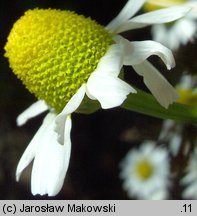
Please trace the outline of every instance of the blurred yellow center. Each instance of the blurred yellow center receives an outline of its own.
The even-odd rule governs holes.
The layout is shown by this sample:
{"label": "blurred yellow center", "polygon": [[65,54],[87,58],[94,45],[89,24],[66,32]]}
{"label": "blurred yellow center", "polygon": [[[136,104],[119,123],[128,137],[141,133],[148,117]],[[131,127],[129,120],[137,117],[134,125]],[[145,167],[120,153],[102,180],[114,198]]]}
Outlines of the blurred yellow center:
{"label": "blurred yellow center", "polygon": [[177,89],[179,96],[179,98],[177,102],[188,105],[193,106],[197,106],[197,92],[195,92],[191,89],[184,89],[181,88]]}
{"label": "blurred yellow center", "polygon": [[105,28],[89,18],[79,15],[69,11],[64,11],[52,9],[35,9],[33,10],[28,10],[14,25],[8,37],[7,43],[5,47],[5,55],[8,59],[11,67],[18,78],[22,80],[26,87],[40,99],[45,100],[48,105],[54,108],[57,112],[61,111],[70,99],[76,92],[82,84],[86,82],[90,75],[96,68],[99,61],[105,54],[112,43],[112,35],[105,30]]}
{"label": "blurred yellow center", "polygon": [[147,11],[151,11],[163,8],[179,5],[184,3],[188,1],[186,0],[146,0],[144,6],[144,10]]}
{"label": "blurred yellow center", "polygon": [[146,180],[147,179],[152,175],[153,171],[153,165],[147,160],[143,160],[139,161],[136,165],[135,169],[136,173],[140,179],[141,178],[142,180]]}

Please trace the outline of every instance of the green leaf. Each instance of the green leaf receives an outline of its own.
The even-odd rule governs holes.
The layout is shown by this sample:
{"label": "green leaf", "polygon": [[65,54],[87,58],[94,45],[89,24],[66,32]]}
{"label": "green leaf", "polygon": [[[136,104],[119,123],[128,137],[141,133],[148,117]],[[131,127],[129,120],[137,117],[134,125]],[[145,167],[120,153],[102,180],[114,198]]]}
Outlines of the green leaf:
{"label": "green leaf", "polygon": [[177,103],[172,103],[174,104],[170,105],[168,109],[166,109],[160,105],[152,95],[141,90],[137,89],[137,94],[130,94],[125,101],[121,106],[123,108],[140,113],[141,113],[159,118],[166,119],[171,119],[176,121],[183,122],[197,123],[197,107],[189,106]]}

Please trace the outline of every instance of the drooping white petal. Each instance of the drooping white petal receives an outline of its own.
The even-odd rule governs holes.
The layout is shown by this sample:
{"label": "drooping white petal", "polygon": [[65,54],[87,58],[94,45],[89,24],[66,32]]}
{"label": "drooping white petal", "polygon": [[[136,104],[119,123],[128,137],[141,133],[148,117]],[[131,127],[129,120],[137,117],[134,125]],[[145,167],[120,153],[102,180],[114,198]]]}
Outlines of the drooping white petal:
{"label": "drooping white petal", "polygon": [[[120,73],[121,69],[123,65],[123,56],[124,52],[123,48],[120,43],[116,43],[116,44],[111,45],[107,52],[100,60],[97,66],[97,67],[94,72],[100,71],[98,72],[101,74],[106,74],[114,76],[118,76]],[[117,37],[116,35],[116,37],[115,40]]]}
{"label": "drooping white petal", "polygon": [[161,44],[157,42],[153,41],[147,41],[135,42],[131,42],[125,39],[123,39],[119,42],[122,44],[124,51],[124,65],[132,65],[139,64],[145,60],[152,55],[156,55],[160,57],[166,65],[168,69],[170,69],[175,66],[175,62],[171,50],[170,50]]}
{"label": "drooping white petal", "polygon": [[144,0],[128,0],[128,1],[121,11],[120,12],[105,28],[111,32],[115,32],[115,31],[119,26],[119,25],[123,23],[133,16],[142,6],[144,4]]}
{"label": "drooping white petal", "polygon": [[168,108],[169,105],[177,100],[178,96],[175,89],[171,86],[171,85],[159,72],[154,66],[147,61],[144,61],[144,62],[138,65],[134,65],[133,67],[136,72],[140,75],[143,76],[144,82],[145,84],[154,96],[163,107]]}
{"label": "drooping white petal", "polygon": [[[123,65],[124,50],[122,45],[120,43],[116,43],[110,47],[108,51],[105,55],[100,61],[97,67],[93,73],[90,76],[87,82],[86,89],[86,93],[89,98],[93,100],[97,100],[101,103],[101,107],[105,109],[110,108],[112,108],[118,106],[123,103],[123,102],[126,98],[127,95],[131,92],[135,93],[136,91],[129,85],[125,82],[118,78],[118,76],[120,73],[121,69]],[[121,39],[118,37],[114,39],[118,41]]]}
{"label": "drooping white petal", "polygon": [[93,72],[89,78],[87,84],[87,95],[91,95],[92,97],[90,98],[94,98],[97,99],[100,103],[102,108],[105,109],[112,108],[121,105],[124,101],[129,93],[135,93],[136,91],[128,84],[117,77],[115,76],[101,74],[98,72]]}
{"label": "drooping white petal", "polygon": [[83,84],[78,90],[75,95],[71,98],[64,108],[62,112],[56,117],[55,124],[56,122],[55,129],[56,133],[57,131],[58,137],[58,142],[62,145],[64,144],[65,128],[65,124],[67,117],[77,109],[81,103],[84,97],[85,93],[85,84]]}
{"label": "drooping white petal", "polygon": [[20,176],[22,172],[31,162],[35,156],[37,152],[38,148],[38,146],[43,144],[41,141],[43,136],[45,136],[46,130],[46,129],[51,122],[54,117],[50,114],[48,114],[45,118],[41,126],[37,132],[34,136],[30,143],[23,154],[18,164],[16,172],[16,180],[19,181]]}
{"label": "drooping white petal", "polygon": [[71,148],[70,132],[71,130],[71,120],[70,116],[67,116],[65,123],[64,145],[59,145],[57,138],[57,134],[54,130],[55,124],[55,120],[54,118],[50,125],[49,123],[47,128],[45,128],[45,132],[39,141],[39,146],[37,150],[33,165],[32,173],[31,186],[32,193],[35,195],[38,194],[42,195],[47,194],[50,196],[54,196],[61,190],[64,180],[68,167],[69,163]]}
{"label": "drooping white petal", "polygon": [[118,33],[134,29],[142,28],[148,26],[148,25],[165,23],[174,21],[182,17],[187,14],[190,10],[190,8],[189,7],[179,6],[176,6],[168,8],[158,10],[151,12],[146,13],[135,17],[123,23],[117,28],[115,32]]}
{"label": "drooping white petal", "polygon": [[84,97],[85,93],[85,84],[82,84],[82,85],[78,90],[72,97],[66,105],[61,113],[62,114],[67,114],[65,115],[73,113],[79,106],[81,103]]}
{"label": "drooping white petal", "polygon": [[22,113],[18,116],[16,121],[18,126],[22,126],[24,124],[30,119],[36,116],[49,109],[49,108],[44,101],[40,100],[36,102],[29,107]]}

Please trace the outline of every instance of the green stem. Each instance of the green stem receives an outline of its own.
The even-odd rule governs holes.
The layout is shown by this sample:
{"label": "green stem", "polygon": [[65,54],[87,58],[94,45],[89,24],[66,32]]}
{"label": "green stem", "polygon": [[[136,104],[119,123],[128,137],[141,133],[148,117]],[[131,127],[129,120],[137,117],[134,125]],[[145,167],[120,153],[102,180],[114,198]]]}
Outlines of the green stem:
{"label": "green stem", "polygon": [[163,108],[155,99],[153,96],[143,91],[138,89],[137,92],[139,93],[135,94],[130,94],[125,101],[121,106],[121,107],[131,111],[133,111],[141,113],[159,118],[166,119],[170,119],[181,122],[186,122],[197,123],[197,107],[194,107],[181,104],[177,103],[172,103],[174,104],[170,105],[168,109]]}

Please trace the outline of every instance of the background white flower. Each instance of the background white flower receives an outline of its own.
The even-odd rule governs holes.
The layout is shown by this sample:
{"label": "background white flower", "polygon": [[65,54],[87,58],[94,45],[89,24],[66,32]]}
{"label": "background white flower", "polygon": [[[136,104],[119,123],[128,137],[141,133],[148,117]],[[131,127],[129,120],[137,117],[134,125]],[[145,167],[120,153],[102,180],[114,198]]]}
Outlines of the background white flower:
{"label": "background white flower", "polygon": [[135,197],[139,199],[151,199],[155,200],[159,199],[166,199],[168,196],[168,191],[170,183],[170,171],[168,153],[166,149],[158,146],[154,142],[150,141],[146,141],[137,149],[133,149],[128,152],[126,156],[123,160],[120,165],[121,169],[120,176],[123,181],[123,188],[128,194],[131,199]]}
{"label": "background white flower", "polygon": [[168,143],[169,152],[174,156],[174,157],[178,155],[182,142],[182,134],[181,136],[183,129],[183,125],[176,124],[176,122],[172,120],[164,120],[163,124],[162,125],[158,140],[158,141],[166,143]]}
{"label": "background white flower", "polygon": [[196,147],[191,155],[186,168],[186,173],[184,177],[182,178],[181,182],[184,187],[185,185],[185,188],[182,193],[182,197],[185,199],[197,199],[197,149]]}
{"label": "background white flower", "polygon": [[196,37],[197,29],[196,20],[197,22],[197,1],[195,0],[178,1],[174,1],[170,0],[170,1],[165,0],[161,1],[148,0],[145,2],[152,4],[150,5],[155,5],[155,7],[168,7],[176,5],[183,5],[191,8],[187,15],[180,19],[173,22],[174,23],[168,24],[161,24],[153,25],[152,28],[152,32],[153,40],[157,41],[163,44],[169,48],[174,50],[179,48],[180,45],[185,45],[189,42],[192,42],[195,37]]}
{"label": "background white flower", "polygon": [[[177,122],[172,120],[165,120],[163,123],[158,140],[162,142],[168,143],[169,149],[171,154],[175,157],[178,155],[182,144],[184,143],[184,147],[182,150],[182,154],[187,155],[190,149],[191,144],[190,141],[183,143],[185,142],[183,137],[184,131],[186,124]],[[197,93],[196,84],[196,77],[195,75],[183,74],[179,82],[176,87],[179,97],[177,101],[179,103],[194,106],[196,106],[197,102],[197,96],[196,91]]]}

